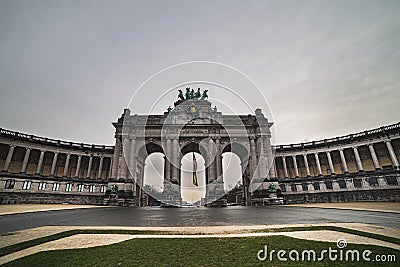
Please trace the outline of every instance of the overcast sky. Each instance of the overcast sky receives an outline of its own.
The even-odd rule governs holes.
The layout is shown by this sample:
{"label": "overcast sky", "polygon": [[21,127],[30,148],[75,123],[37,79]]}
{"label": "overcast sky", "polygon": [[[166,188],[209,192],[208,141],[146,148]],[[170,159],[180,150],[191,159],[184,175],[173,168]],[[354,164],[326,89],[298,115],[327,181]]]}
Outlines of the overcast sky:
{"label": "overcast sky", "polygon": [[[120,116],[135,91],[149,76],[171,65],[194,60],[216,61],[237,68],[255,81],[269,102],[275,124],[275,138],[277,145],[337,136],[394,123],[400,121],[400,1],[154,1],[35,1],[1,0],[0,5],[0,127],[53,138],[99,144],[114,144],[112,122]],[[139,100],[151,106],[160,94],[148,92]],[[254,108],[258,107],[257,94],[247,93],[242,95]],[[170,106],[177,99],[176,95],[170,95]],[[140,113],[140,109],[131,111]]]}

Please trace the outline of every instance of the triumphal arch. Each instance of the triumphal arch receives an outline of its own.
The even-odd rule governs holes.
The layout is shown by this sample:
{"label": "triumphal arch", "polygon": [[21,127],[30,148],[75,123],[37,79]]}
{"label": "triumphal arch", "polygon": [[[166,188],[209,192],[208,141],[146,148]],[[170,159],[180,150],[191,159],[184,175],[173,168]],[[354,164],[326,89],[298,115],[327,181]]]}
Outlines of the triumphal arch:
{"label": "triumphal arch", "polygon": [[[250,204],[252,191],[256,190],[254,181],[268,181],[270,177],[276,177],[274,168],[272,168],[274,155],[271,144],[271,133],[270,129],[273,123],[268,121],[260,109],[256,109],[254,115],[224,115],[208,99],[208,91],[197,89],[186,88],[186,94],[179,90],[178,100],[161,115],[142,115],[132,114],[130,109],[125,109],[121,117],[114,123],[115,129],[115,148],[113,157],[109,184],[117,185],[119,191],[123,191],[140,201],[144,183],[144,167],[146,158],[153,153],[158,152],[164,155],[163,191],[160,196],[156,196],[164,205],[179,206],[182,200],[181,195],[181,160],[184,155],[191,152],[197,152],[203,156],[205,163],[206,193],[205,204],[213,204],[225,195],[222,162],[222,153],[231,152],[238,156],[241,163],[244,202]],[[279,184],[271,182],[274,188]]]}

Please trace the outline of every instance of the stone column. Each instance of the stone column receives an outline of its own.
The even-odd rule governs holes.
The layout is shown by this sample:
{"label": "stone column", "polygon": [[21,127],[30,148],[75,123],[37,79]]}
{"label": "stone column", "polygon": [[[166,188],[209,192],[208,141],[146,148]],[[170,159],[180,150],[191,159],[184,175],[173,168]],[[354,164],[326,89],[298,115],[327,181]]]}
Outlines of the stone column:
{"label": "stone column", "polygon": [[321,176],[322,176],[322,172],[320,163],[318,153],[314,153],[316,163],[317,167],[318,175]]}
{"label": "stone column", "polygon": [[215,158],[213,158],[214,152],[213,154],[214,143],[213,145],[213,141],[210,137],[209,142],[209,157],[208,161],[209,165],[209,174],[208,179],[209,179],[208,183],[209,183],[213,182],[216,178],[215,167]]}
{"label": "stone column", "polygon": [[112,174],[113,158],[112,156],[110,159],[109,172],[107,176],[109,176],[106,178],[110,179],[113,177],[111,176]]}
{"label": "stone column", "polygon": [[171,141],[169,138],[166,140],[166,144],[165,153],[166,153],[165,158],[164,179],[167,181],[171,181],[171,161],[170,163],[171,157]]}
{"label": "stone column", "polygon": [[307,155],[305,154],[303,154],[304,161],[306,170],[306,173],[307,177],[311,176],[310,173],[309,165],[308,164]]}
{"label": "stone column", "polygon": [[251,137],[250,140],[250,151],[251,155],[250,168],[250,179],[254,178],[256,173],[257,165],[256,145],[255,142],[254,137]]}
{"label": "stone column", "polygon": [[294,154],[292,157],[294,165],[295,175],[297,179],[299,177],[299,173],[297,163],[296,157]]}
{"label": "stone column", "polygon": [[259,177],[257,178],[263,178],[263,179],[267,178],[267,166],[268,162],[266,156],[266,151],[264,141],[265,136],[260,136],[257,141],[257,143],[259,154],[259,159],[257,167],[259,173]]}
{"label": "stone column", "polygon": [[9,166],[11,162],[13,155],[15,147],[15,145],[11,145],[9,149],[5,163],[3,169],[3,171],[8,172]]}
{"label": "stone column", "polygon": [[339,149],[340,156],[344,172],[344,173],[348,173],[349,172],[348,169],[344,153],[343,149]]}
{"label": "stone column", "polygon": [[121,156],[121,160],[119,163],[119,168],[117,172],[117,179],[127,179],[127,166],[129,158],[127,158],[130,148],[129,142],[130,142],[127,136],[123,136],[123,146]]}
{"label": "stone column", "polygon": [[41,150],[40,157],[39,155],[39,160],[36,171],[36,175],[41,175],[42,171],[42,167],[44,158],[45,151]]}
{"label": "stone column", "polygon": [[78,155],[77,167],[76,168],[75,177],[79,177],[80,167],[81,163],[82,155]]}
{"label": "stone column", "polygon": [[71,156],[69,152],[66,156],[66,160],[64,168],[63,176],[66,177],[67,177],[68,173],[69,166],[70,160],[70,156]]}
{"label": "stone column", "polygon": [[368,146],[370,151],[371,156],[374,164],[374,166],[376,170],[381,169],[381,167],[378,160],[377,156],[374,149],[373,144],[369,144]]}
{"label": "stone column", "polygon": [[334,166],[332,160],[330,152],[331,151],[327,151],[326,154],[327,154],[328,164],[329,164],[330,174],[335,174]]}
{"label": "stone column", "polygon": [[103,165],[104,157],[105,156],[101,155],[99,165],[97,178],[100,179],[101,179]]}
{"label": "stone column", "polygon": [[397,157],[393,148],[390,140],[386,140],[385,142],[391,158],[393,166],[394,169],[399,170],[399,163]]}
{"label": "stone column", "polygon": [[117,178],[118,174],[119,156],[120,149],[121,143],[120,137],[117,135],[115,135],[116,141],[114,149],[114,151],[112,163],[112,167],[111,171],[110,178]]}
{"label": "stone column", "polygon": [[90,155],[89,160],[89,162],[87,172],[87,178],[90,178],[91,176],[91,172],[93,159],[93,155]]}
{"label": "stone column", "polygon": [[54,155],[52,164],[51,169],[50,176],[54,176],[55,175],[55,171],[58,157],[58,152],[55,152]]}
{"label": "stone column", "polygon": [[28,162],[31,149],[29,148],[27,148],[25,154],[24,159],[22,164],[21,173],[26,173],[27,167]]}
{"label": "stone column", "polygon": [[178,178],[178,148],[179,150],[178,138],[176,137],[174,137],[172,147],[172,167],[171,165],[172,171],[172,182],[177,184],[179,183]]}
{"label": "stone column", "polygon": [[131,140],[130,160],[130,170],[133,181],[136,181],[136,169],[137,165],[136,150],[137,145],[136,142],[136,137],[133,136]]}
{"label": "stone column", "polygon": [[216,140],[216,151],[217,149],[216,156],[216,167],[217,179],[221,179],[222,181],[223,177],[222,162],[222,158],[220,146],[220,140],[218,137]]}
{"label": "stone column", "polygon": [[282,156],[283,165],[284,171],[284,177],[287,178],[288,178],[288,172],[286,162],[285,156]]}
{"label": "stone column", "polygon": [[355,156],[357,168],[359,172],[363,171],[363,168],[360,156],[359,155],[357,147],[353,147],[353,151]]}

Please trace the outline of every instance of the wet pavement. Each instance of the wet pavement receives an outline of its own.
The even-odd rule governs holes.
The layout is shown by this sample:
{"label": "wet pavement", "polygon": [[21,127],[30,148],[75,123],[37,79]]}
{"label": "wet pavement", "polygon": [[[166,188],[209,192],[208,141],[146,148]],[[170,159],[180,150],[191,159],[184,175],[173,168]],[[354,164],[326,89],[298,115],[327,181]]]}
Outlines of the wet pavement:
{"label": "wet pavement", "polygon": [[223,208],[207,208],[203,207],[195,208],[171,208],[149,207],[142,208],[132,207],[123,207],[67,210],[47,211],[7,215],[0,216],[0,233],[2,233],[36,227],[43,226],[137,226],[201,226],[236,225],[262,225],[310,223],[353,222],[372,224],[380,226],[384,226],[400,228],[400,214],[374,211],[344,210],[282,206],[249,207],[238,206]]}

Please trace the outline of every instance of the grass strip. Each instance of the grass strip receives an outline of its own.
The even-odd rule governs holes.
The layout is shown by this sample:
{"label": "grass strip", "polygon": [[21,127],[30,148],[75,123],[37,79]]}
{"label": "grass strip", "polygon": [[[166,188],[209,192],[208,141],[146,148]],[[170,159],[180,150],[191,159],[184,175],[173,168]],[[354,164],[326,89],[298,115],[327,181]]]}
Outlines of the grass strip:
{"label": "grass strip", "polygon": [[[361,253],[367,249],[371,251],[371,261],[359,260],[341,260],[337,257],[333,260],[329,259],[327,253],[322,260],[309,259],[300,259],[291,260],[288,255],[291,250],[297,250],[300,254],[304,250],[315,250],[318,259],[323,251],[331,248],[337,250],[337,245],[333,242],[325,242],[305,240],[278,235],[263,237],[217,238],[193,238],[159,239],[155,238],[145,239],[133,239],[109,245],[89,248],[48,251],[36,253],[5,264],[4,267],[25,266],[33,267],[52,266],[62,267],[109,266],[207,266],[268,266],[281,267],[304,266],[333,266],[337,267],[360,266],[390,266],[397,267],[400,256],[400,251],[390,248],[368,245],[350,244],[342,251],[357,250]],[[273,259],[267,258],[263,261],[257,259],[258,251],[263,250],[267,244],[268,252],[275,251]],[[374,261],[376,255],[394,255],[394,260],[383,262]],[[280,261],[275,253],[280,250],[285,250],[287,261]]]}
{"label": "grass strip", "polygon": [[[177,234],[175,235],[183,234],[188,235],[188,233],[175,232],[155,231],[131,230],[95,230],[83,229],[81,230],[71,230],[23,242],[5,247],[0,249],[0,257],[15,252],[31,247],[62,238],[68,237],[77,234],[127,234],[131,235],[146,234]],[[303,226],[299,227],[290,227],[269,229],[265,229],[244,231],[249,233],[280,232],[307,231],[329,230],[346,233],[367,237],[400,245],[400,239],[392,237],[350,229],[334,226]],[[192,233],[192,235],[196,235],[196,233]]]}

